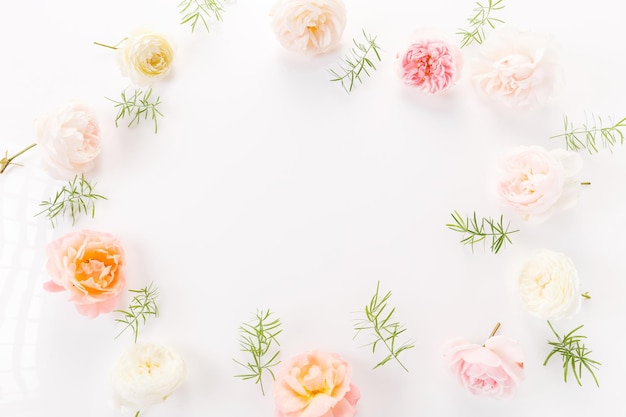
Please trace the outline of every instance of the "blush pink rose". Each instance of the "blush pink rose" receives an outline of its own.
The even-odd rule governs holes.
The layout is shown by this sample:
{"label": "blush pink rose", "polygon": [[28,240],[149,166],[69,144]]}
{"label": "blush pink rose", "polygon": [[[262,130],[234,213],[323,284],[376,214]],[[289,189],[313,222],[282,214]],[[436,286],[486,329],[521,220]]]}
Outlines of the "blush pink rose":
{"label": "blush pink rose", "polygon": [[463,58],[460,48],[453,44],[448,42],[431,30],[417,30],[411,38],[408,46],[398,57],[398,74],[405,84],[431,94],[435,94],[444,91],[454,84],[460,77],[463,64]]}
{"label": "blush pink rose", "polygon": [[576,203],[580,187],[580,182],[575,180],[575,175],[582,169],[582,159],[577,153],[558,149],[550,151],[538,146],[516,148],[501,161],[501,172],[497,187],[499,195],[504,203],[516,210],[522,219],[538,223],[543,222],[553,213],[554,209],[567,209]]}
{"label": "blush pink rose", "polygon": [[38,147],[42,150],[44,163],[56,177],[64,179],[89,171],[93,168],[95,158],[100,154],[100,130],[95,111],[81,102],[71,101],[63,104],[37,119],[35,123]]}
{"label": "blush pink rose", "polygon": [[352,417],[356,415],[356,404],[360,397],[360,393],[357,387],[351,383],[351,366],[337,354],[314,350],[293,357],[286,362],[277,374],[273,387],[273,394],[276,406],[275,417]]}
{"label": "blush pink rose", "polygon": [[477,57],[472,63],[472,78],[475,85],[482,94],[492,100],[508,107],[531,109],[539,108],[546,104],[557,92],[561,84],[562,71],[556,57],[556,49],[553,44],[552,38],[546,35],[524,31],[507,26],[502,26],[492,32],[478,49]]}
{"label": "blush pink rose", "polygon": [[277,0],[271,11],[273,29],[277,38],[283,47],[291,51],[310,54],[319,54],[327,52],[338,46],[346,25],[346,9],[342,0]]}
{"label": "blush pink rose", "polygon": [[524,355],[519,343],[509,338],[497,335],[488,339],[484,345],[472,344],[463,339],[454,339],[447,342],[444,348],[444,358],[449,368],[463,386],[472,394],[501,398],[510,397],[524,377]]}
{"label": "blush pink rose", "polygon": [[52,279],[44,284],[44,289],[53,292],[67,290],[70,294],[70,299],[75,305],[80,314],[93,318],[102,313],[111,312],[117,305],[119,297],[125,287],[125,278],[122,270],[125,263],[124,251],[118,239],[111,234],[86,230],[72,232],[48,244],[47,249],[47,263],[46,268]]}

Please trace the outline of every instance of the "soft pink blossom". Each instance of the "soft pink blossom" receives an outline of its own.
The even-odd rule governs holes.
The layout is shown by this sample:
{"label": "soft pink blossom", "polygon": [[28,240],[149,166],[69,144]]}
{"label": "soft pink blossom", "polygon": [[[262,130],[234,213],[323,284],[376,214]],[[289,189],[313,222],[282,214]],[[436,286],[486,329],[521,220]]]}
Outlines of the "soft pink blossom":
{"label": "soft pink blossom", "polygon": [[48,244],[47,249],[47,263],[46,268],[52,279],[44,284],[44,289],[53,292],[67,290],[70,294],[70,299],[75,305],[80,314],[93,318],[100,314],[112,311],[117,305],[119,296],[125,287],[125,278],[122,270],[125,263],[124,251],[118,239],[111,234],[87,230],[83,230],[76,232],[71,232]]}
{"label": "soft pink blossom", "polygon": [[337,354],[315,350],[297,355],[285,362],[277,374],[273,387],[273,394],[276,406],[275,417],[353,417],[356,413],[356,404],[360,397],[360,393],[357,387],[351,383],[351,366]]}
{"label": "soft pink blossom", "polygon": [[311,54],[319,54],[327,52],[333,49],[339,44],[346,25],[346,9],[342,0],[277,0],[271,11],[272,21],[272,26],[276,36],[283,47],[292,51]]}
{"label": "soft pink blossom", "polygon": [[511,151],[501,162],[501,172],[497,186],[498,193],[504,203],[516,210],[523,219],[538,223],[546,220],[555,209],[567,209],[576,203],[580,187],[580,181],[576,181],[575,176],[582,168],[582,159],[577,153],[558,149],[549,151],[539,146],[518,147]]}
{"label": "soft pink blossom", "polygon": [[442,92],[454,84],[460,77],[463,64],[463,59],[460,48],[444,39],[431,30],[419,30],[413,34],[407,47],[398,57],[398,67],[399,75],[405,84],[431,94]]}
{"label": "soft pink blossom", "polygon": [[479,91],[492,100],[509,107],[531,109],[538,108],[546,104],[557,92],[561,84],[561,68],[557,61],[555,49],[552,38],[546,35],[520,30],[507,26],[502,26],[492,32],[478,49],[476,57],[472,64],[472,78]]}
{"label": "soft pink blossom", "polygon": [[472,394],[501,398],[510,397],[524,377],[524,355],[519,343],[507,337],[497,335],[488,339],[484,345],[473,344],[463,339],[454,339],[447,342],[444,348],[444,358],[449,368],[463,386]]}
{"label": "soft pink blossom", "polygon": [[100,154],[100,130],[95,111],[81,102],[75,101],[69,101],[55,108],[37,119],[35,123],[38,146],[42,153],[44,163],[57,178],[70,178],[77,174],[86,172],[93,168],[95,158]]}

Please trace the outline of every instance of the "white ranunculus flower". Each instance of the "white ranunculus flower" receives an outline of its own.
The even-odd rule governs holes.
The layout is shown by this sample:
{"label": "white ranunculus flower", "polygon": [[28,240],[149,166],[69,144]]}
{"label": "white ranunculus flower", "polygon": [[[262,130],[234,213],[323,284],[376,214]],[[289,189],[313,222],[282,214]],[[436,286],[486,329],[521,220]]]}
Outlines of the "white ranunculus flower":
{"label": "white ranunculus flower", "polygon": [[186,368],[183,359],[172,349],[162,345],[150,343],[140,343],[133,345],[120,356],[113,367],[111,379],[114,393],[114,402],[123,410],[135,411],[166,400],[181,384],[186,374]]}
{"label": "white ranunculus flower", "polygon": [[35,125],[37,140],[37,144],[41,150],[44,163],[57,178],[68,179],[75,175],[89,171],[93,168],[95,159],[101,151],[100,140],[100,128],[94,110],[86,105],[78,101],[68,101],[45,114],[35,120]]}
{"label": "white ranunculus flower", "polygon": [[523,304],[530,313],[543,319],[552,320],[571,317],[579,311],[581,302],[580,284],[578,274],[571,259],[564,254],[542,249],[534,254],[530,260],[523,267],[518,278],[518,289]]}
{"label": "white ranunculus flower", "polygon": [[132,82],[140,86],[144,86],[149,85],[165,77],[170,71],[173,58],[173,48],[167,39],[162,35],[143,29],[137,29],[125,40],[119,50],[119,55],[121,70],[123,75],[129,77]]}
{"label": "white ranunculus flower", "polygon": [[503,26],[493,31],[478,49],[477,57],[472,63],[472,79],[479,90],[486,96],[495,101],[508,107],[531,109],[539,108],[546,104],[556,93],[562,83],[562,70],[556,59],[556,49],[550,36],[521,30],[508,26]]}
{"label": "white ranunculus flower", "polygon": [[273,29],[280,43],[287,49],[296,52],[318,54],[330,51],[339,44],[346,25],[346,9],[342,0],[278,0],[271,11]]}

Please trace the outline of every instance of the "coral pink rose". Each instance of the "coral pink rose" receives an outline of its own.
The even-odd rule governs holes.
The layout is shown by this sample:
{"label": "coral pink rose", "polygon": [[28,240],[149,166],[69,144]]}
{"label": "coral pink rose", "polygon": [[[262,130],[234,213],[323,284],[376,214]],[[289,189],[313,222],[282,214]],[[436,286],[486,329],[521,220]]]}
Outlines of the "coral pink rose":
{"label": "coral pink rose", "polygon": [[59,178],[65,179],[70,178],[77,174],[86,172],[93,168],[95,158],[100,154],[100,130],[94,110],[77,101],[70,101],[54,109],[36,120],[36,126],[37,143],[42,151],[45,165]]}
{"label": "coral pink rose", "polygon": [[442,92],[451,86],[460,78],[463,62],[463,58],[460,48],[453,44],[446,41],[431,30],[418,30],[413,35],[406,50],[398,55],[398,67],[399,75],[405,84],[431,94]]}
{"label": "coral pink rose", "polygon": [[47,245],[47,270],[52,279],[44,284],[44,289],[53,292],[67,290],[70,294],[70,300],[74,302],[76,307],[80,314],[93,318],[100,314],[112,311],[117,305],[118,299],[125,286],[125,278],[122,271],[125,262],[123,249],[118,239],[111,234],[86,230],[82,230],[78,232],[71,232]]}
{"label": "coral pink rose", "polygon": [[499,194],[503,202],[517,211],[523,219],[538,223],[546,220],[552,213],[554,209],[567,209],[576,203],[581,184],[574,177],[582,167],[582,159],[577,153],[559,149],[548,151],[538,146],[516,148],[504,158],[501,164],[502,171],[497,188]]}
{"label": "coral pink rose", "polygon": [[477,88],[487,97],[505,106],[528,109],[538,108],[546,104],[557,92],[561,84],[562,72],[561,68],[558,64],[552,38],[548,36],[504,26],[493,31],[479,48],[476,59],[472,63],[472,78]]}
{"label": "coral pink rose", "polygon": [[297,52],[316,54],[324,53],[333,49],[339,44],[346,25],[346,9],[342,0],[278,0],[271,11],[273,29],[279,41],[286,49]]}
{"label": "coral pink rose", "polygon": [[493,336],[486,341],[484,345],[473,344],[461,339],[454,339],[448,342],[445,347],[444,357],[453,374],[457,377],[462,385],[472,394],[503,398],[511,396],[524,376],[523,353],[520,345],[512,339],[502,336]]}
{"label": "coral pink rose", "polygon": [[312,351],[295,356],[288,360],[277,374],[273,389],[273,394],[276,405],[275,417],[353,417],[356,413],[356,404],[360,397],[360,393],[357,387],[351,384],[351,369],[348,363],[337,354],[317,351]]}

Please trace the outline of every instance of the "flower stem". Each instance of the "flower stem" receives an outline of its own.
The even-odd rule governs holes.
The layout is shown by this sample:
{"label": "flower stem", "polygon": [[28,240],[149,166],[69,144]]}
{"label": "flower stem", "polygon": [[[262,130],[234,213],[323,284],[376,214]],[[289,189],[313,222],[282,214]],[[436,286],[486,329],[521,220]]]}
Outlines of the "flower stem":
{"label": "flower stem", "polygon": [[496,336],[495,335],[499,329],[502,323],[498,322],[493,329],[489,337],[490,338],[494,336]]}
{"label": "flower stem", "polygon": [[140,413],[141,410],[138,410],[135,415],[134,417],[138,417]]}
{"label": "flower stem", "polygon": [[5,152],[5,157],[1,159],[0,160],[0,174],[4,173],[7,167],[11,164],[13,160],[32,148],[36,146],[36,143],[33,143],[16,154],[10,157],[8,157],[8,152],[9,151]]}
{"label": "flower stem", "polygon": [[115,50],[117,50],[119,45],[123,42],[129,38],[125,37],[119,42],[115,45],[112,46],[94,41],[93,43],[96,45],[104,47]]}
{"label": "flower stem", "polygon": [[581,182],[580,184],[584,186],[587,186],[591,185],[591,182]]}

